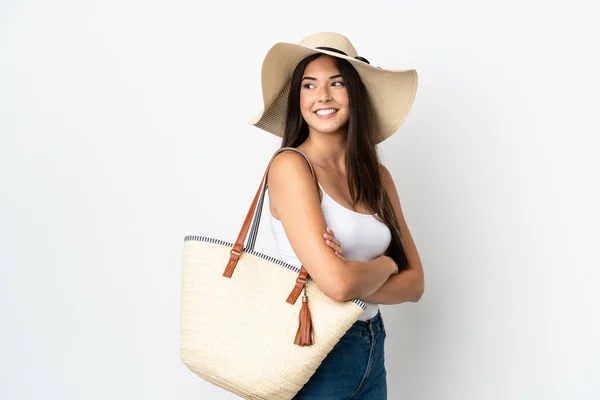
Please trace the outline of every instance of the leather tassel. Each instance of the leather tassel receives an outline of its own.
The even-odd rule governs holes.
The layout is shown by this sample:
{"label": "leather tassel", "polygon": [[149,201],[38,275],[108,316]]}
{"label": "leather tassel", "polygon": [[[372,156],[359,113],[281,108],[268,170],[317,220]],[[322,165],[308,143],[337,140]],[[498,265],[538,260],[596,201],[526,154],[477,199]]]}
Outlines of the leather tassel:
{"label": "leather tassel", "polygon": [[299,325],[295,339],[294,344],[301,346],[309,346],[313,344],[313,337],[312,324],[311,320],[310,311],[308,307],[308,298],[305,290],[302,300],[302,304],[299,316]]}

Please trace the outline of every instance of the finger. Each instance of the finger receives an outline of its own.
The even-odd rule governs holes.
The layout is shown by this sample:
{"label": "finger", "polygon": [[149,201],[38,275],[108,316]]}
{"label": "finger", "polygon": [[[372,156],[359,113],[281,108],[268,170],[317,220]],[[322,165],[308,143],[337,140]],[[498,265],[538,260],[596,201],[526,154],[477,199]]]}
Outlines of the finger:
{"label": "finger", "polygon": [[343,254],[343,250],[342,250],[341,246],[340,246],[329,240],[327,240],[328,245],[333,248],[333,249],[341,254]]}
{"label": "finger", "polygon": [[330,233],[328,238],[335,242],[336,244],[340,244],[339,240],[337,240],[337,239],[333,233],[329,229]]}
{"label": "finger", "polygon": [[330,240],[328,239],[327,238],[326,243],[327,245],[336,251],[337,251],[337,245]]}
{"label": "finger", "polygon": [[341,246],[341,244],[339,240],[332,234],[330,234],[324,233],[323,237],[326,239],[330,239],[331,240],[336,244]]}
{"label": "finger", "polygon": [[338,252],[341,254],[343,254],[343,252],[342,248],[330,240],[326,240],[326,244],[337,252]]}

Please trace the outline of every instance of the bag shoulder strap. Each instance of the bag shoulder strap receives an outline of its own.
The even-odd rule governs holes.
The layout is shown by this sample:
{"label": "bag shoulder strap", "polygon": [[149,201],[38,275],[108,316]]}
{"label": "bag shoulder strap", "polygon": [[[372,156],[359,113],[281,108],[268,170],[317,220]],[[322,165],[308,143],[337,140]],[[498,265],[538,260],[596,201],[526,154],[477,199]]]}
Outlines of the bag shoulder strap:
{"label": "bag shoulder strap", "polygon": [[[322,196],[319,189],[318,180],[311,162],[306,155],[298,149],[291,147],[282,147],[276,151],[269,162],[257,191],[252,202],[240,231],[236,241],[230,253],[230,258],[223,274],[224,277],[230,278],[234,271],[238,261],[242,253],[243,248],[248,232],[253,216],[259,216],[261,210],[255,214],[259,200],[259,197],[263,194],[267,187],[267,178],[268,172],[273,161],[278,154],[287,151],[293,151],[303,156],[307,162],[311,171],[320,201]],[[306,270],[302,265],[294,289],[286,301],[292,305],[296,300],[301,292],[306,282],[308,275]]]}

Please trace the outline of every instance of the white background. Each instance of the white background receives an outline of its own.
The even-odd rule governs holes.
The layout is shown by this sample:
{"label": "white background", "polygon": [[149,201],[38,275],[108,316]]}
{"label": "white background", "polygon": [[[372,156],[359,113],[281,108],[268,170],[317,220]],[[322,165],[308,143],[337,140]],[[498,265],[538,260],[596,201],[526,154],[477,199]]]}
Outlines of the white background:
{"label": "white background", "polygon": [[[420,87],[412,111],[400,131],[381,145],[382,158],[394,177],[406,217],[423,261],[427,289],[420,303],[381,307],[388,331],[386,351],[390,399],[433,400],[600,399],[599,256],[599,123],[598,3],[591,1],[518,1],[282,2],[113,1],[3,1],[0,7],[0,399],[234,399],[232,395],[197,378],[179,360],[180,261],[184,235],[198,234],[234,240],[272,152],[279,146],[279,139],[246,123],[261,109],[260,68],[265,53],[277,41],[297,42],[314,31],[337,31],[348,36],[362,56],[384,68],[416,68]],[[262,223],[258,249],[274,253],[269,224]]]}

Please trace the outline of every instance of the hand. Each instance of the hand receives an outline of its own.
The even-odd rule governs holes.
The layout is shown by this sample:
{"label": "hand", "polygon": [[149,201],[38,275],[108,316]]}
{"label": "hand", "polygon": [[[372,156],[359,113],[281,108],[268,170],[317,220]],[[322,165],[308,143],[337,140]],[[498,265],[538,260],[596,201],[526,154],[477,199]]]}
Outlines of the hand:
{"label": "hand", "polygon": [[391,264],[393,269],[393,273],[390,275],[395,275],[399,273],[399,268],[395,261],[390,257],[385,255],[380,256],[382,257]]}
{"label": "hand", "polygon": [[328,227],[326,227],[326,231],[323,236],[326,241],[326,244],[333,249],[336,255],[343,260],[346,261],[343,255],[343,250],[341,246],[341,243],[336,239],[332,230]]}

